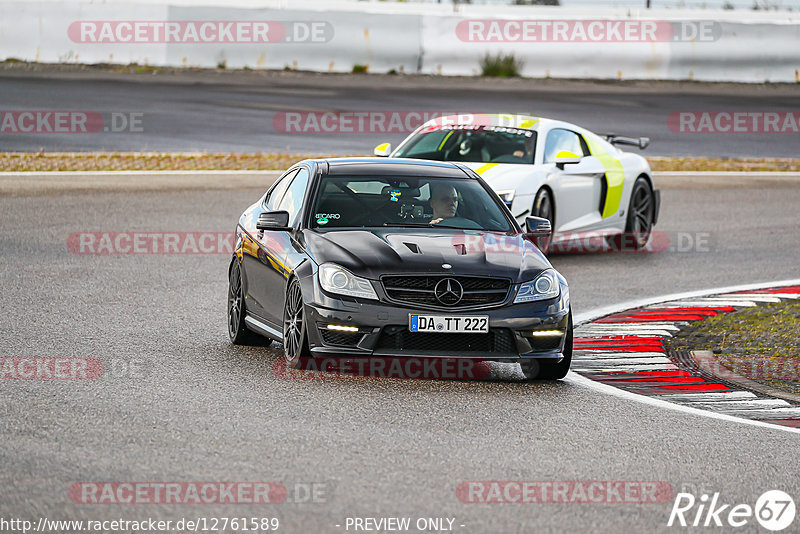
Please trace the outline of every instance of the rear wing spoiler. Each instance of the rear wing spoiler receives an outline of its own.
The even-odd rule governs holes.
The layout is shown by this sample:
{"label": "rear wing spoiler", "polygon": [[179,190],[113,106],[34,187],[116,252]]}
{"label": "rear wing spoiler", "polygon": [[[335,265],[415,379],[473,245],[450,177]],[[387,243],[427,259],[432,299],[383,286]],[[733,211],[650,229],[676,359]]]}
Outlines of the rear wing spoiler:
{"label": "rear wing spoiler", "polygon": [[647,137],[641,137],[637,138],[631,137],[621,136],[611,133],[599,134],[608,142],[615,145],[626,145],[638,147],[640,149],[644,149],[648,147],[650,143],[650,139]]}

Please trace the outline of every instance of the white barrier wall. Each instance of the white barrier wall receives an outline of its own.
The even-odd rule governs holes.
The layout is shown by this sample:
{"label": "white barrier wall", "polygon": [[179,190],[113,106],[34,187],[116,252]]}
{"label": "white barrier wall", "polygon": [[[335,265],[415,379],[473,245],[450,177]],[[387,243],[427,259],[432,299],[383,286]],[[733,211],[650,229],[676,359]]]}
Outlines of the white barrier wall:
{"label": "white barrier wall", "polygon": [[[479,59],[486,53],[512,53],[523,62],[523,76],[613,79],[688,79],[708,81],[767,82],[797,82],[800,66],[800,18],[789,19],[787,13],[755,14],[751,12],[631,11],[616,9],[577,10],[564,8],[469,8],[456,13],[440,6],[336,4],[336,11],[299,4],[302,8],[217,7],[199,0],[202,5],[187,5],[186,0],[176,6],[116,1],[98,4],[75,0],[62,2],[0,1],[0,59],[11,58],[44,62],[111,63],[211,67],[224,63],[228,68],[289,68],[327,72],[351,72],[354,65],[368,65],[370,71],[457,75],[480,75]],[[270,42],[195,42],[182,38],[160,43],[149,37],[135,42],[93,42],[80,32],[80,23],[125,22],[195,22],[268,24]],[[493,18],[529,22],[578,21],[585,26],[592,21],[652,23],[659,28],[659,39],[652,41],[544,39],[523,40],[501,36],[499,40],[465,40],[464,25],[470,21],[488,24]],[[705,24],[706,38],[665,38],[662,32],[684,21],[692,28]],[[125,32],[110,39],[132,35]]]}
{"label": "white barrier wall", "polygon": [[[231,43],[220,45],[185,43],[169,45],[163,63],[169,65],[183,65],[185,60],[189,65],[215,66],[222,60],[226,60],[226,65],[235,68],[249,67],[254,68],[282,69],[287,66],[294,69],[328,72],[351,72],[354,65],[369,65],[370,69],[379,72],[402,68],[407,72],[416,72],[419,53],[420,31],[420,20],[419,16],[399,15],[376,15],[367,13],[325,12],[264,9],[225,9],[205,7],[172,7],[169,11],[169,20],[177,21],[194,20],[257,20],[282,22],[287,32],[287,38],[297,41],[262,44],[249,44]],[[311,28],[322,28],[319,36],[313,36]],[[413,46],[400,45],[412,41]],[[315,42],[315,37],[321,37],[320,42]]]}
{"label": "white barrier wall", "polygon": [[[659,19],[653,23],[659,28],[657,35],[662,38],[660,30],[669,25],[685,25],[688,33],[699,27],[708,31],[708,39],[644,42],[465,42],[457,37],[456,26],[466,20],[486,20],[481,19],[447,16],[423,16],[422,39],[424,46],[422,72],[450,75],[480,74],[479,59],[485,54],[511,53],[523,62],[522,75],[532,77],[622,79],[653,79],[758,82],[795,82],[800,68],[800,20],[795,23],[761,23],[706,20]],[[653,21],[655,17],[604,18],[619,21]],[[568,18],[560,16],[556,20]]]}

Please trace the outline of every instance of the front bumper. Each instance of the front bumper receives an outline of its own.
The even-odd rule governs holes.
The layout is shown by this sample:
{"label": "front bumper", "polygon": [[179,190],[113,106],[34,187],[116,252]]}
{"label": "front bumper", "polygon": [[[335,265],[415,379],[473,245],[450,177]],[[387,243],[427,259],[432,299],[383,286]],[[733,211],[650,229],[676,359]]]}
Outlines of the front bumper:
{"label": "front bumper", "polygon": [[[320,290],[315,275],[304,279],[303,294],[309,296],[304,303],[309,346],[313,355],[445,358],[466,358],[493,361],[514,362],[534,358],[561,359],[569,316],[568,292],[565,286],[558,298],[536,302],[465,311],[433,311],[379,301],[333,297]],[[464,334],[412,333],[408,331],[409,317],[412,313],[473,316],[488,315],[490,334]],[[534,335],[533,332],[560,330],[560,335]],[[337,330],[328,330],[332,324]]]}

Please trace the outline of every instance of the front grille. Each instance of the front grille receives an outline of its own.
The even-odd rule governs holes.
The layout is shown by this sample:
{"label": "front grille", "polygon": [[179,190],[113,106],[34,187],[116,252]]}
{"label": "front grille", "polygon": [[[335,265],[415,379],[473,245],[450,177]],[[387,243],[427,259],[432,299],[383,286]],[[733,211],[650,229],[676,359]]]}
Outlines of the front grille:
{"label": "front grille", "polygon": [[[386,276],[382,278],[383,285],[387,295],[392,300],[411,304],[433,306],[447,308],[458,308],[489,305],[501,303],[506,299],[510,286],[510,280],[484,277],[439,275],[433,276],[420,275],[422,276]],[[450,279],[458,282],[463,290],[463,294],[460,300],[455,300],[451,294],[440,300],[436,296],[435,289],[438,283],[445,279]]]}
{"label": "front grille", "polygon": [[516,354],[517,352],[512,332],[508,329],[502,328],[490,328],[489,334],[470,333],[466,334],[446,333],[432,333],[410,332],[407,326],[388,326],[383,329],[376,346],[374,350],[386,350],[410,352],[428,351],[454,353],[491,353]]}
{"label": "front grille", "polygon": [[352,347],[356,346],[363,336],[363,334],[355,332],[342,332],[329,330],[324,328],[320,328],[320,331],[323,342],[328,345]]}

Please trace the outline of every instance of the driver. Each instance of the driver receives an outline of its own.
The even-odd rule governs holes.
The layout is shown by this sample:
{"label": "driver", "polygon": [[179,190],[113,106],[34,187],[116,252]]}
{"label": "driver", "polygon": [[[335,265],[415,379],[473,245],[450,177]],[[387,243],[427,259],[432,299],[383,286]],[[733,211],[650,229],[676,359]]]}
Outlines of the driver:
{"label": "driver", "polygon": [[433,217],[430,223],[435,224],[445,219],[455,217],[458,206],[458,195],[455,188],[451,184],[431,182],[430,187],[431,195],[429,203],[433,211]]}
{"label": "driver", "polygon": [[512,154],[513,156],[524,159],[526,162],[533,163],[533,155],[535,139],[533,138],[526,138],[524,145],[524,150],[520,149],[515,150]]}

